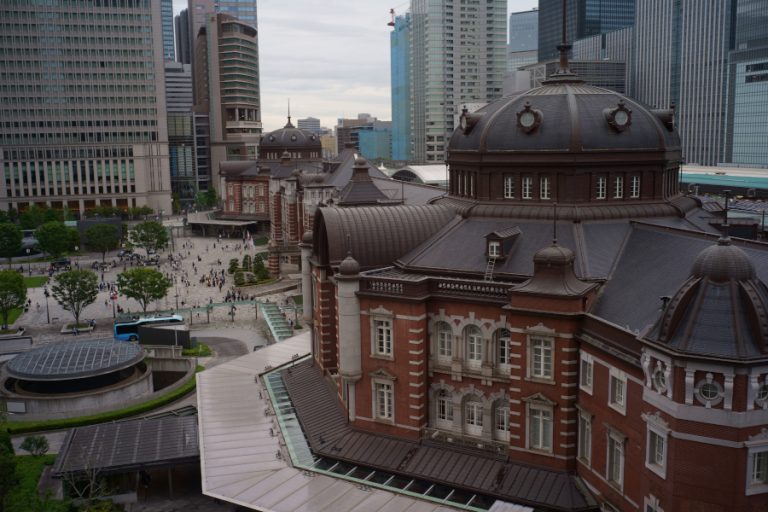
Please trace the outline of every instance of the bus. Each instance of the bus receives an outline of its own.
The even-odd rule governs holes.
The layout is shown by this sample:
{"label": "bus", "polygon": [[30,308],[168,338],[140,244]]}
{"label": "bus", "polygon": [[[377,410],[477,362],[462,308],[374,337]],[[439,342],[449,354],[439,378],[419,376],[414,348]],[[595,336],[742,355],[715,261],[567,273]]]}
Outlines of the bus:
{"label": "bus", "polygon": [[160,326],[177,324],[185,322],[182,316],[173,314],[175,315],[147,317],[137,317],[121,320],[117,320],[114,324],[114,339],[121,341],[139,341],[139,326]]}

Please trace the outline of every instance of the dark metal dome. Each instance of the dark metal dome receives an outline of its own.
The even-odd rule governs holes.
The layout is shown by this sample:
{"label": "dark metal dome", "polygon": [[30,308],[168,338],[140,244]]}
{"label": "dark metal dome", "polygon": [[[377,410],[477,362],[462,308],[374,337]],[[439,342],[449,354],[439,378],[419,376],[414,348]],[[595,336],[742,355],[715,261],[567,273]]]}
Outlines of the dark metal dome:
{"label": "dark metal dome", "polygon": [[321,150],[321,145],[320,138],[314,133],[310,131],[297,128],[292,125],[289,116],[287,124],[283,128],[264,134],[261,139],[260,143],[260,147],[265,149],[280,148],[300,148],[315,147]]}
{"label": "dark metal dome", "polygon": [[[502,152],[517,152],[521,153],[540,152],[593,153],[605,151],[654,152],[680,154],[680,141],[673,129],[672,110],[651,110],[647,106],[613,91],[580,83],[576,80],[568,83],[549,83],[520,94],[500,99],[473,113],[465,112],[462,116],[461,126],[455,130],[449,145],[451,155],[467,151],[487,153]],[[606,158],[600,153],[600,159]]]}
{"label": "dark metal dome", "polygon": [[714,282],[726,282],[732,279],[739,281],[755,278],[755,271],[754,266],[748,256],[740,248],[731,245],[729,237],[721,237],[717,245],[708,247],[699,254],[693,265],[691,275],[697,277],[705,277]]}
{"label": "dark metal dome", "polygon": [[359,274],[360,270],[360,266],[358,262],[349,254],[341,263],[339,266],[339,274],[347,276],[351,276]]}

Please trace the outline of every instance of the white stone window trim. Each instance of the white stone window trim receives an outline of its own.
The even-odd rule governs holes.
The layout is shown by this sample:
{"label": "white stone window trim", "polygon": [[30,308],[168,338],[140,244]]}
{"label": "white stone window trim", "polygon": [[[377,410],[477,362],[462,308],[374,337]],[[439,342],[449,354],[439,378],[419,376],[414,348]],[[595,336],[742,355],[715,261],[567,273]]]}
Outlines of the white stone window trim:
{"label": "white stone window trim", "polygon": [[[382,358],[392,360],[394,359],[394,341],[393,336],[394,326],[393,315],[377,314],[373,314],[370,319],[371,339],[371,356],[377,358]],[[383,339],[380,345],[379,333],[379,327],[388,329],[388,339]]]}
{"label": "white stone window trim", "polygon": [[652,494],[644,497],[644,503],[643,512],[664,512],[663,508],[661,507],[661,503],[660,499],[656,497]]}
{"label": "white stone window trim", "polygon": [[698,381],[694,389],[694,396],[698,402],[708,408],[718,405],[723,401],[725,395],[724,390],[722,385],[714,379],[714,373],[708,372],[703,379]]}
{"label": "white stone window trim", "polygon": [[528,200],[533,198],[533,176],[522,176],[522,199]]}
{"label": "white stone window trim", "polygon": [[551,180],[549,176],[541,176],[540,179],[540,200],[551,200]]}
{"label": "white stone window trim", "polygon": [[594,376],[594,357],[590,354],[582,351],[580,352],[579,373],[579,388],[583,391],[591,395],[593,394]]}
{"label": "white stone window trim", "polygon": [[493,436],[494,440],[503,441],[509,441],[510,437],[510,407],[508,403],[500,406],[498,401],[497,404],[494,408],[493,413]]}
{"label": "white stone window trim", "polygon": [[[590,412],[577,405],[579,411],[577,440],[577,459],[579,462],[587,467],[591,468],[593,443],[592,444],[593,436],[592,426],[594,415]],[[586,437],[582,427],[583,424],[588,425],[589,431]],[[588,445],[586,450],[585,448],[584,444]]]}
{"label": "white stone window trim", "polygon": [[[395,424],[395,403],[394,380],[385,376],[371,377],[372,403],[372,417],[377,421]],[[389,391],[389,403],[385,403],[385,413],[389,414],[382,416],[380,413],[380,390],[384,390],[386,387]]]}
{"label": "white stone window trim", "polygon": [[501,247],[501,242],[496,240],[492,240],[494,241],[489,241],[488,246],[488,258],[499,258],[502,256]]}
{"label": "white stone window trim", "polygon": [[483,433],[484,402],[476,397],[468,397],[463,404],[463,418],[462,416],[464,431],[466,434],[477,437],[482,437]]}
{"label": "white stone window trim", "polygon": [[599,200],[604,200],[607,196],[607,177],[603,176],[598,176],[596,183],[595,198]]}
{"label": "white stone window trim", "polygon": [[[475,369],[481,368],[484,358],[484,341],[481,329],[477,326],[470,324],[464,328],[463,337],[462,335],[465,352],[465,362],[468,368]],[[470,354],[472,354],[479,357],[470,358]],[[473,345],[473,350],[470,350],[470,345]]]}
{"label": "white stone window trim", "polygon": [[[555,339],[551,336],[534,333],[530,333],[527,337],[527,378],[532,381],[542,382],[554,384],[555,362]],[[541,350],[541,362],[537,366],[536,357],[537,348]],[[546,362],[548,358],[548,369]]]}
{"label": "white stone window trim", "polygon": [[[624,477],[626,457],[625,445],[627,438],[624,434],[609,425],[606,425],[606,454],[605,461],[606,465],[605,472],[605,478],[607,483],[623,492]],[[619,466],[616,479],[612,479],[612,456],[611,449],[612,445],[618,449],[619,456],[618,461]]]}
{"label": "white stone window trim", "polygon": [[[435,347],[437,363],[445,365],[450,365],[453,359],[455,347],[453,331],[450,324],[442,320],[435,321]],[[443,353],[446,352],[443,348],[447,348],[447,353]]]}
{"label": "white stone window trim", "polygon": [[[749,440],[745,442],[748,452],[746,468],[746,484],[745,495],[751,495],[768,493],[768,428],[764,428],[758,433],[749,437]],[[766,466],[762,468],[765,473],[762,481],[755,481],[755,477],[756,469],[755,464],[758,460],[759,456],[761,463]]]}
{"label": "white stone window trim", "polygon": [[[503,372],[508,372],[511,368],[511,334],[509,330],[505,328],[500,328],[495,333],[496,343],[495,348],[495,359],[494,363],[499,370]],[[503,331],[507,331],[499,336],[496,335]]]}
{"label": "white stone window trim", "polygon": [[[653,414],[642,414],[641,417],[647,423],[645,460],[645,467],[650,470],[661,478],[666,479],[667,464],[668,462],[669,436],[670,430],[668,423],[657,412]],[[661,462],[656,461],[656,445],[652,442],[654,436],[658,436],[659,440],[663,443],[662,449]]]}
{"label": "white stone window trim", "polygon": [[[553,453],[554,423],[554,409],[552,405],[537,401],[529,401],[526,406],[526,415],[528,420],[526,423],[527,428],[526,443],[526,448],[531,451],[549,453]],[[539,439],[534,439],[533,421],[538,415],[540,424]],[[544,431],[545,423],[549,423],[549,430],[548,434]]]}
{"label": "white stone window trim", "polygon": [[515,176],[504,176],[504,199],[515,199]]}
{"label": "white stone window trim", "polygon": [[[453,393],[444,388],[435,391],[435,426],[440,429],[448,430],[452,430],[454,425],[454,402]],[[445,407],[445,418],[441,418],[441,403],[444,403]]]}
{"label": "white stone window trim", "polygon": [[623,176],[616,176],[614,183],[614,191],[613,196],[615,199],[619,199],[623,198],[624,194],[624,180]]}
{"label": "white stone window trim", "polygon": [[630,198],[640,198],[640,175],[635,175],[631,177],[630,184]]}
{"label": "white stone window trim", "polygon": [[[614,367],[610,367],[608,385],[608,403],[609,407],[623,415],[626,415],[627,389],[627,376],[624,372]],[[621,386],[614,388],[614,382],[621,383]],[[621,393],[614,393],[617,389],[622,389]]]}

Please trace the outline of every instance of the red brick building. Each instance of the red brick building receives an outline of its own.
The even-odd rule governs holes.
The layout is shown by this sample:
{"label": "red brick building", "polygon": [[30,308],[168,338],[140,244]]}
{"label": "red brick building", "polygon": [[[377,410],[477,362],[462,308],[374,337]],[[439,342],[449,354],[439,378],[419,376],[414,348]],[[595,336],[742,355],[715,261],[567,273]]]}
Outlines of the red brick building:
{"label": "red brick building", "polygon": [[[585,84],[565,69],[539,88],[497,101],[474,113],[465,113],[449,144],[450,192],[427,205],[367,206],[356,208],[319,208],[302,245],[304,309],[312,328],[315,369],[330,380],[354,435],[373,433],[368,451],[377,451],[384,438],[416,443],[393,468],[428,480],[429,466],[412,466],[420,450],[445,450],[507,463],[483,482],[466,486],[501,500],[547,510],[610,510],[660,512],[768,510],[768,288],[768,248],[764,243],[729,238],[696,199],[679,193],[680,144],[670,111],[651,110],[629,98]],[[567,478],[575,499],[561,502],[550,491],[537,497],[531,489],[552,489],[548,479]],[[540,478],[505,486],[513,468],[539,468]],[[352,454],[343,459],[375,467],[378,459]],[[329,454],[345,452],[338,440]]]}
{"label": "red brick building", "polygon": [[312,231],[315,212],[319,205],[354,206],[369,204],[423,204],[443,192],[434,187],[396,182],[358,156],[350,145],[335,160],[323,160],[320,138],[312,132],[294,127],[289,119],[284,128],[266,134],[262,137],[259,148],[259,161],[234,161],[221,163],[221,174],[225,180],[225,189],[223,219],[258,220],[261,230],[270,234],[269,270],[277,276],[283,267],[297,271],[300,262],[299,243],[304,232]]}

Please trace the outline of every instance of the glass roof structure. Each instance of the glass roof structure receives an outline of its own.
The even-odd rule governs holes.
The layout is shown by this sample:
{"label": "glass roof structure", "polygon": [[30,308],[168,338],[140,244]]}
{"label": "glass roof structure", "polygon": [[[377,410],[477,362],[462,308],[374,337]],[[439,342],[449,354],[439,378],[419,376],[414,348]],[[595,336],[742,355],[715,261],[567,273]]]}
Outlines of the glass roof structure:
{"label": "glass roof structure", "polygon": [[111,373],[131,366],[141,361],[144,357],[144,350],[137,343],[121,342],[110,339],[74,341],[51,344],[20,354],[8,362],[7,369],[10,376],[23,380],[46,381],[80,379]]}

